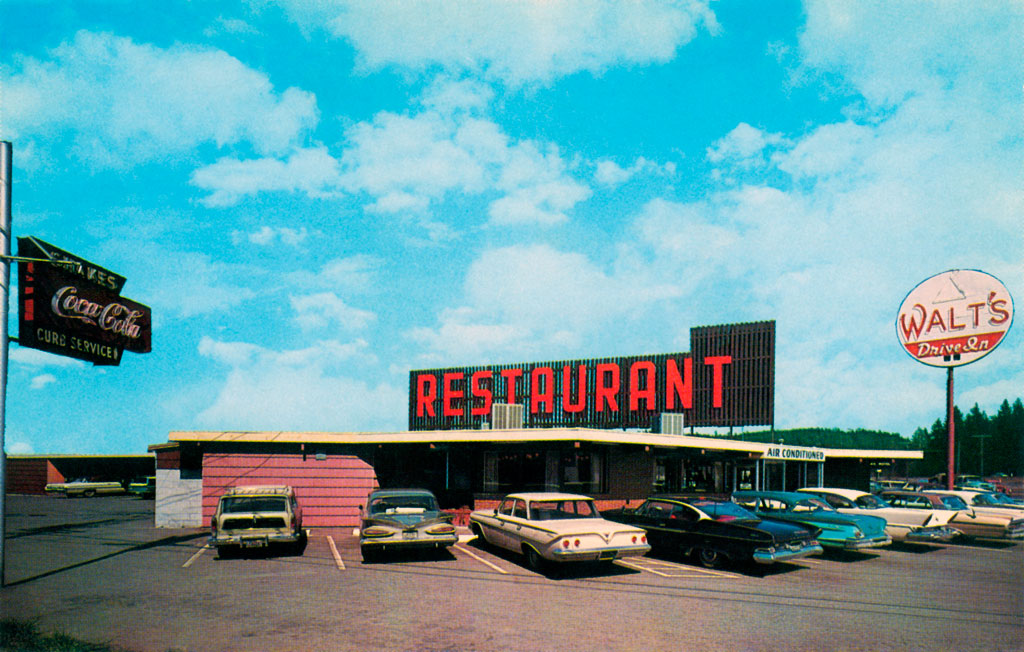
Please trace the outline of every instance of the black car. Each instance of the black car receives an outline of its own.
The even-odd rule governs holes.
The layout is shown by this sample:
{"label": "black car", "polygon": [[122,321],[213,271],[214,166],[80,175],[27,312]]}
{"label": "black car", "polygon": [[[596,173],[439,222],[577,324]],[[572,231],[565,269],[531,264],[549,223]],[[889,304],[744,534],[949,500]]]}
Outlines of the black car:
{"label": "black car", "polygon": [[656,495],[650,497],[636,509],[624,509],[601,512],[606,519],[641,527],[648,532],[648,540],[654,551],[671,554],[695,554],[703,565],[710,568],[720,565],[724,559],[739,563],[752,562],[759,564],[770,564],[822,553],[822,548],[816,540],[820,530],[785,522],[763,519],[735,503],[702,497],[698,498],[675,495]]}

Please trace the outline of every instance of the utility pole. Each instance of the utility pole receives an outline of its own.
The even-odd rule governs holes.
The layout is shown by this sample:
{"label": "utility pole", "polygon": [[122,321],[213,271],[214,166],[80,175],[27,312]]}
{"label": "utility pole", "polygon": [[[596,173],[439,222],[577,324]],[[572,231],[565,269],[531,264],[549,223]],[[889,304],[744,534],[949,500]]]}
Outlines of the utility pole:
{"label": "utility pole", "polygon": [[6,422],[6,395],[9,339],[8,330],[8,316],[10,285],[10,264],[9,259],[11,247],[11,198],[12,176],[12,143],[8,141],[0,141],[0,254],[4,257],[0,266],[0,285],[2,285],[2,316],[0,316],[0,587],[5,586],[6,493],[7,483],[5,438]]}

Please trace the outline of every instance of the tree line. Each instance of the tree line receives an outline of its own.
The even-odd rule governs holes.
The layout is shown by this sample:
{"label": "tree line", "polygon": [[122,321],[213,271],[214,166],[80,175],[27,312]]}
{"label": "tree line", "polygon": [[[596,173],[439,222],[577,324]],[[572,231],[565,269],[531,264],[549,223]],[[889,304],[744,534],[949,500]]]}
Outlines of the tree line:
{"label": "tree line", "polygon": [[[1024,403],[1020,397],[1012,403],[1005,399],[994,415],[989,416],[976,404],[964,415],[958,407],[954,407],[956,455],[955,469],[957,474],[992,475],[1000,472],[1013,476],[1024,476]],[[887,450],[923,450],[923,459],[911,463],[909,469],[910,475],[930,477],[947,470],[948,437],[946,419],[937,419],[930,428],[919,427],[910,439],[895,433],[863,429],[847,430],[820,428],[807,428],[751,432],[729,435],[731,439],[812,447]]]}

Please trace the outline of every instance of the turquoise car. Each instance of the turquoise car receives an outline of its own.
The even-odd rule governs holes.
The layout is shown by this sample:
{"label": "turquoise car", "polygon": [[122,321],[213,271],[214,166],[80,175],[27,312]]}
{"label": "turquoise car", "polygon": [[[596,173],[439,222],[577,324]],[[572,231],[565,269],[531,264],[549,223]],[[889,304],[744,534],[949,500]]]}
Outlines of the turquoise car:
{"label": "turquoise car", "polygon": [[886,532],[887,520],[876,516],[840,513],[816,496],[793,492],[753,491],[733,492],[732,501],[754,512],[760,517],[787,521],[822,529],[817,541],[826,549],[839,550],[860,550],[885,546],[891,544],[891,538]]}

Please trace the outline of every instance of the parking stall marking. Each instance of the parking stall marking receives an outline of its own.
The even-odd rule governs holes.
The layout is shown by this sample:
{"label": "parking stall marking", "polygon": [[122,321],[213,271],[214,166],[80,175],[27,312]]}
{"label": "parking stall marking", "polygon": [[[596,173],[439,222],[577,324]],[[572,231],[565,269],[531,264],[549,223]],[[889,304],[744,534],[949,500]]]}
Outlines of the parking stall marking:
{"label": "parking stall marking", "polygon": [[[726,579],[735,579],[739,576],[719,571],[700,568],[642,557],[628,560],[622,559],[614,562],[633,569],[649,572],[664,577],[701,578],[708,576]],[[651,566],[681,571],[682,573],[663,572],[662,570],[656,570]]]}
{"label": "parking stall marking", "polygon": [[182,568],[188,568],[207,550],[211,548],[210,544],[205,544],[198,550],[183,564]]}
{"label": "parking stall marking", "polygon": [[344,563],[333,539],[331,535],[326,535],[327,540],[336,564],[337,568],[341,571],[347,570]]}
{"label": "parking stall marking", "polygon": [[502,574],[508,574],[508,571],[505,570],[490,562],[467,549],[459,545],[452,546],[453,547],[470,556],[493,569]]}

